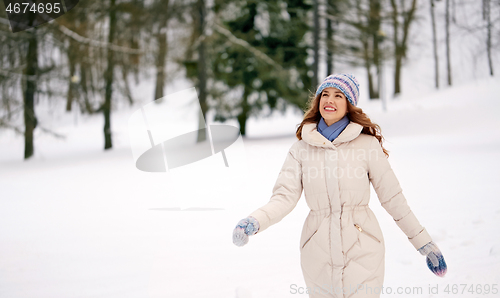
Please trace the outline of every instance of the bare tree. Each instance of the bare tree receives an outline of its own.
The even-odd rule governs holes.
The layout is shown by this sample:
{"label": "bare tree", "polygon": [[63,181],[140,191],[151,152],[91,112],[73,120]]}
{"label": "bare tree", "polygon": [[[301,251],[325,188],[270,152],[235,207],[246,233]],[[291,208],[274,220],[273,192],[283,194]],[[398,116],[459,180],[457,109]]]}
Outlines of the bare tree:
{"label": "bare tree", "polygon": [[391,0],[392,12],[392,16],[394,51],[395,66],[394,81],[394,95],[400,94],[401,90],[401,73],[403,60],[406,56],[410,26],[414,19],[415,13],[417,9],[417,0],[411,0],[409,9],[405,8],[407,0],[401,0],[399,4],[395,0]]}
{"label": "bare tree", "polygon": [[373,98],[380,98],[381,76],[381,54],[380,50],[381,34],[381,0],[369,0],[369,17],[368,26],[370,37],[372,41],[373,62],[375,66],[376,71],[377,85],[377,89],[373,91]]}
{"label": "bare tree", "polygon": [[[32,79],[28,79],[26,82],[26,86],[24,94],[24,105],[25,143],[24,158],[27,159],[34,154],[33,135],[34,130],[37,125],[37,120],[35,114],[34,101],[36,90],[36,80]],[[25,78],[33,78],[37,75],[38,61],[38,42],[36,33],[37,29],[33,27],[31,37],[28,43],[28,50],[26,60],[27,64],[25,74]]]}
{"label": "bare tree", "polygon": [[340,25],[343,21],[343,15],[345,7],[349,5],[349,0],[326,0],[326,15],[324,15],[327,21],[326,26],[326,38],[325,42],[326,44],[327,71],[327,75],[334,73],[335,69],[335,58],[339,53],[342,47],[341,42],[336,40],[336,36],[338,35],[338,29]]}
{"label": "bare tree", "polygon": [[369,94],[369,98],[372,99],[379,98],[379,91],[381,54],[379,49],[380,45],[381,15],[381,6],[380,0],[370,0],[366,1],[360,0],[355,0],[355,21],[344,18],[344,21],[358,31],[357,42],[361,45],[361,49],[354,51],[358,54],[367,73]]}
{"label": "bare tree", "polygon": [[[104,132],[105,142],[104,149],[108,149],[112,148],[111,127],[111,110],[112,88],[114,72],[114,60],[113,51],[108,48],[107,51],[107,63],[108,63],[106,71],[104,75],[105,85],[105,97],[104,102],[102,108],[104,116],[105,121],[104,128]],[[116,28],[116,0],[110,0],[109,13],[109,22],[108,43],[113,45]]]}
{"label": "bare tree", "polygon": [[158,27],[156,35],[156,39],[158,44],[158,49],[156,61],[156,77],[155,96],[155,100],[164,97],[164,92],[166,77],[166,62],[168,45],[167,34],[168,22],[171,16],[169,0],[158,0],[153,7],[157,9],[157,11],[162,13],[158,15]]}
{"label": "bare tree", "polygon": [[452,84],[451,60],[450,47],[450,34],[449,30],[450,26],[450,0],[446,0],[445,5],[445,19],[446,39],[446,49],[447,69],[447,75],[448,85],[451,86]]}
{"label": "bare tree", "polygon": [[312,83],[312,87],[314,91],[317,87],[318,83],[318,79],[319,73],[318,74],[319,60],[319,34],[320,30],[319,15],[319,0],[313,0],[313,19],[314,23],[313,30],[313,55],[314,59],[312,67],[313,74]]}
{"label": "bare tree", "polygon": [[326,55],[327,59],[327,75],[329,75],[333,73],[334,65],[334,49],[335,45],[334,32],[333,27],[336,23],[329,18],[327,18],[326,31],[327,29],[326,40],[326,45],[327,51]]}
{"label": "bare tree", "polygon": [[491,53],[492,45],[492,30],[491,9],[491,0],[484,0],[482,1],[483,11],[483,18],[486,22],[487,38],[486,42],[487,52],[488,63],[491,77],[492,76],[494,76],[493,65],[492,57]]}
{"label": "bare tree", "polygon": [[438,53],[437,34],[436,30],[435,13],[435,0],[430,0],[430,12],[431,18],[433,45],[434,62],[435,66],[435,86],[437,90],[439,87],[439,58]]}
{"label": "bare tree", "polygon": [[[79,104],[81,113],[94,113],[94,108],[89,97],[94,97],[89,94],[90,90],[96,89],[95,84],[91,79],[91,70],[95,68],[94,63],[90,62],[90,54],[88,44],[71,37],[57,28],[63,28],[72,34],[80,37],[93,35],[97,22],[89,21],[97,16],[97,9],[92,1],[88,2],[80,2],[77,7],[66,12],[66,14],[56,19],[51,31],[51,36],[60,42],[59,50],[66,54],[68,64],[69,76],[63,75],[63,79],[67,81],[68,87],[66,97],[66,111],[71,111],[73,107],[73,103]],[[62,46],[67,43],[69,47]]]}
{"label": "bare tree", "polygon": [[198,47],[198,71],[197,73],[198,77],[199,99],[201,111],[199,128],[197,137],[197,141],[199,142],[203,141],[207,138],[205,129],[200,129],[205,127],[206,120],[206,115],[208,111],[207,96],[206,86],[207,84],[207,75],[206,66],[205,62],[207,58],[206,55],[206,43],[204,38],[205,34],[206,16],[206,7],[205,0],[197,0],[196,6],[198,13],[197,26],[198,34],[201,38]]}

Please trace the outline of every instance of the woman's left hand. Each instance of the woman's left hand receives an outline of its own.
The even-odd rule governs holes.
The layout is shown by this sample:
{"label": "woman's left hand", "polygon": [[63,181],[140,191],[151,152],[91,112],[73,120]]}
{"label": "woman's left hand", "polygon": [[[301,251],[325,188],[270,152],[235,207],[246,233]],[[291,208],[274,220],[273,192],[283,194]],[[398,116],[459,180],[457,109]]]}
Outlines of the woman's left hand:
{"label": "woman's left hand", "polygon": [[443,256],[441,252],[435,243],[431,241],[419,249],[418,250],[421,254],[427,256],[426,260],[428,268],[436,275],[442,277],[446,274],[447,270],[447,266]]}
{"label": "woman's left hand", "polygon": [[247,244],[248,242],[248,236],[252,236],[252,235],[256,234],[259,229],[260,226],[258,221],[254,218],[250,216],[248,217],[243,219],[239,221],[236,227],[234,228],[233,233],[233,243],[238,246],[243,246]]}

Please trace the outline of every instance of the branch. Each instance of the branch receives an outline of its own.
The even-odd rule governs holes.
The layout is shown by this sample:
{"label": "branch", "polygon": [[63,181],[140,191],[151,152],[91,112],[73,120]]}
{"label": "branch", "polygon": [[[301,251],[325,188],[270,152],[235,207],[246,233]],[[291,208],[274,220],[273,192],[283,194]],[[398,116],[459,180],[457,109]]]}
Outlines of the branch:
{"label": "branch", "polygon": [[56,24],[57,28],[64,34],[68,36],[76,41],[80,43],[90,45],[88,46],[98,47],[128,54],[143,54],[147,52],[141,50],[120,46],[106,42],[95,40],[82,36],[62,25]]}
{"label": "branch", "polygon": [[59,139],[66,139],[66,136],[64,135],[62,135],[51,130],[40,126],[38,125],[36,126],[43,132],[51,135]]}
{"label": "branch", "polygon": [[14,130],[17,134],[22,135],[24,135],[24,132],[17,127],[9,124],[1,119],[0,120],[0,127],[6,127],[6,128]]}
{"label": "branch", "polygon": [[225,36],[232,42],[236,44],[240,45],[247,49],[251,52],[257,57],[269,64],[275,67],[280,71],[284,71],[283,67],[277,63],[272,59],[264,53],[251,45],[246,41],[235,36],[228,30],[224,28],[218,24],[214,24],[214,29]]}
{"label": "branch", "polygon": [[3,69],[0,69],[0,74],[1,74],[8,77],[9,76],[15,75],[20,76],[25,79],[29,81],[37,81],[39,77],[38,75],[27,75],[19,73],[13,72],[8,71]]}

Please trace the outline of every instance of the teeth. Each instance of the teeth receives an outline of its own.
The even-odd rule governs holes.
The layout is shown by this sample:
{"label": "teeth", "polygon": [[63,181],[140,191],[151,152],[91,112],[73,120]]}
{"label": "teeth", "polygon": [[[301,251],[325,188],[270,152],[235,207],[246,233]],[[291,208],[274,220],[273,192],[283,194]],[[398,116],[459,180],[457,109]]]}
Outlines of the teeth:
{"label": "teeth", "polygon": [[332,108],[325,108],[325,110],[329,110],[334,111],[336,110]]}

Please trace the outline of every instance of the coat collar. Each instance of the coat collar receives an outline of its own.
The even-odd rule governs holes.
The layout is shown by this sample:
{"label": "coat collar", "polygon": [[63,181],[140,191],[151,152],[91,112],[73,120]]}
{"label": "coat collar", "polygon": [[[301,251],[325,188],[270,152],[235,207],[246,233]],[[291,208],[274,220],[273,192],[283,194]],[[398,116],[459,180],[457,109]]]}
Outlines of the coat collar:
{"label": "coat collar", "polygon": [[346,127],[340,134],[340,135],[331,142],[319,132],[317,130],[317,123],[307,123],[303,125],[301,135],[302,139],[307,143],[314,146],[329,148],[336,146],[341,143],[350,141],[356,138],[362,132],[363,126],[357,123],[350,121]]}

